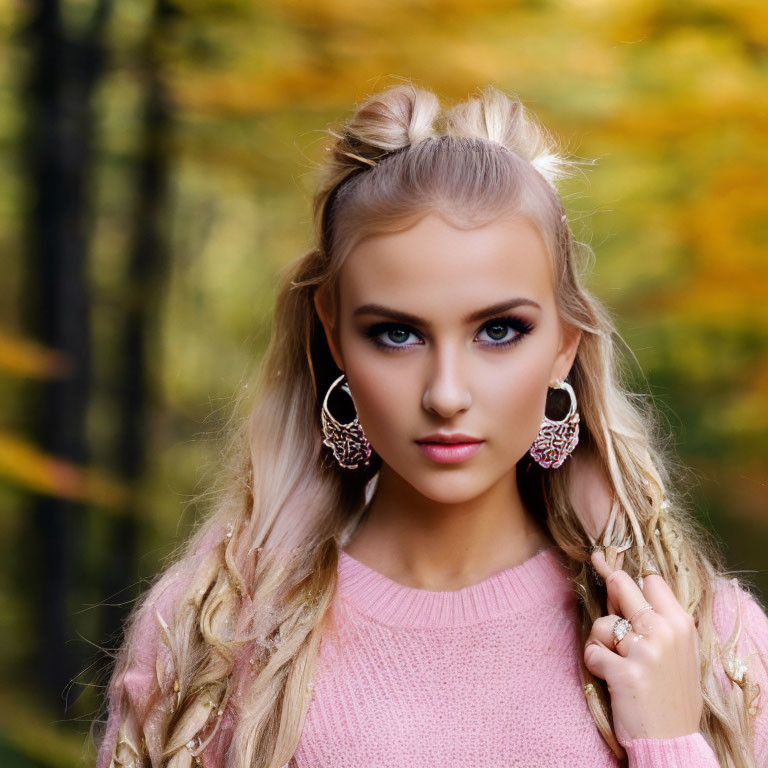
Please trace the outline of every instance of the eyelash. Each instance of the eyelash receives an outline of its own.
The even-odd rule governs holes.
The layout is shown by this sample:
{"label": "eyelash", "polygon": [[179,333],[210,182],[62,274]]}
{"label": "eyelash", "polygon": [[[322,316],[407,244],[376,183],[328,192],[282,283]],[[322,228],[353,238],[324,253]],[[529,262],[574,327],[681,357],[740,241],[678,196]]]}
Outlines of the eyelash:
{"label": "eyelash", "polygon": [[[501,316],[490,320],[483,324],[479,332],[492,327],[501,325],[518,332],[516,336],[506,340],[494,342],[479,342],[486,346],[494,348],[500,348],[512,346],[520,341],[526,335],[532,331],[533,327],[530,323],[518,317],[512,316]],[[401,323],[378,322],[365,329],[364,333],[377,347],[390,351],[413,346],[412,344],[388,344],[382,342],[377,338],[387,331],[396,330],[403,330],[418,335],[412,327]]]}

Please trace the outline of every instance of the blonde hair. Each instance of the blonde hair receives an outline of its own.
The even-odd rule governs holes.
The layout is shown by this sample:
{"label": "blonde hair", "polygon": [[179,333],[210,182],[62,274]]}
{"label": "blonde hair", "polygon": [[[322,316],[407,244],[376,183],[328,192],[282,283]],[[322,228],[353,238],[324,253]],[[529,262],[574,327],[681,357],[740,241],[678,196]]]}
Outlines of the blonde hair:
{"label": "blonde hair", "polygon": [[[561,318],[584,332],[570,377],[578,399],[583,431],[578,451],[591,451],[606,469],[616,500],[600,544],[626,548],[623,567],[634,576],[652,560],[685,609],[698,620],[704,712],[700,726],[724,768],[755,768],[749,750],[756,689],[749,676],[736,678],[726,656],[738,637],[738,628],[722,650],[713,630],[713,594],[724,565],[707,535],[683,508],[673,488],[650,407],[622,387],[614,327],[608,313],[580,282],[589,249],[573,239],[556,186],[577,171],[578,161],[567,159],[547,132],[516,97],[491,87],[442,113],[435,94],[406,82],[371,96],[331,135],[313,202],[318,243],[288,270],[276,303],[272,337],[246,417],[233,414],[225,473],[209,515],[170,568],[135,610],[110,685],[110,699],[120,704],[120,729],[112,757],[115,767],[148,756],[152,765],[190,766],[216,736],[225,709],[234,713],[228,766],[278,768],[289,761],[297,746],[310,697],[312,675],[321,637],[333,630],[332,601],[336,586],[339,551],[359,519],[366,502],[366,489],[381,463],[374,451],[372,465],[351,471],[338,468],[322,444],[319,408],[328,387],[338,374],[313,304],[315,292],[333,308],[338,274],[348,254],[364,236],[406,228],[428,212],[438,212],[457,226],[475,227],[509,211],[531,218],[541,231],[556,266],[556,292]],[[605,592],[588,563],[591,539],[569,502],[569,466],[544,472],[527,456],[518,463],[518,478],[525,500],[566,556],[578,591],[583,645],[594,621],[605,613]],[[139,709],[124,695],[124,681],[146,621],[160,626],[163,652],[152,697]],[[581,665],[587,703],[603,738],[620,759],[626,757],[612,730],[607,686]],[[163,614],[156,605],[171,578],[185,573],[182,593]],[[715,668],[720,664],[741,691],[734,697],[717,684]]]}

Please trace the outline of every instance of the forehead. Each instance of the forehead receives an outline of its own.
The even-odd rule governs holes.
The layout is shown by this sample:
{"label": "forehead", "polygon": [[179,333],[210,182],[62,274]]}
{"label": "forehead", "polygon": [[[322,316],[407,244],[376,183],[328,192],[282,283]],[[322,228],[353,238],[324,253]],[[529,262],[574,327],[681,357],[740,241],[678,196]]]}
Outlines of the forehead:
{"label": "forehead", "polygon": [[339,284],[342,309],[353,309],[352,303],[377,302],[423,315],[430,309],[455,312],[474,309],[514,297],[532,298],[543,306],[554,301],[553,271],[550,257],[538,229],[526,219],[519,217],[505,217],[473,229],[459,229],[435,214],[428,214],[408,230],[367,237],[353,249],[341,269]]}

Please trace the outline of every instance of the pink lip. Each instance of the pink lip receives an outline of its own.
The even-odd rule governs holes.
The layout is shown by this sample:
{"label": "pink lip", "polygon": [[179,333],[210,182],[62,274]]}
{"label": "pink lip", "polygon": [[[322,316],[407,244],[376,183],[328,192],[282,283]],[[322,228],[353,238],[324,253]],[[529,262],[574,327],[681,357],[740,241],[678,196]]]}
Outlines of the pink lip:
{"label": "pink lip", "polygon": [[433,433],[417,440],[418,443],[427,442],[452,443],[469,443],[482,442],[482,441],[469,435],[462,433]]}
{"label": "pink lip", "polygon": [[482,445],[484,441],[478,441],[473,439],[471,442],[459,442],[445,443],[425,442],[417,441],[417,445],[424,455],[438,463],[445,464],[450,464],[462,462],[476,453]]}

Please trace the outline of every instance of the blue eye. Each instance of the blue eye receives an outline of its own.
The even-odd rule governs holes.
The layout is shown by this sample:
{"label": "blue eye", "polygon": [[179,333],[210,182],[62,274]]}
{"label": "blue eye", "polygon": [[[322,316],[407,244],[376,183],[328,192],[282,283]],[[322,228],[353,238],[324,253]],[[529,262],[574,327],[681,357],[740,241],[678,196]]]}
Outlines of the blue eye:
{"label": "blue eye", "polygon": [[[373,342],[384,349],[392,349],[398,347],[412,346],[412,344],[406,344],[403,342],[411,336],[416,334],[407,326],[390,323],[378,323],[365,330],[365,335],[372,339]],[[386,334],[391,342],[391,344],[384,342],[379,338]]]}
{"label": "blue eye", "polygon": [[[497,348],[510,346],[518,342],[533,329],[532,325],[521,318],[510,316],[504,316],[487,321],[481,328],[479,334],[486,333],[488,338],[477,340],[486,347]],[[365,329],[364,333],[369,339],[380,348],[390,351],[424,344],[416,331],[409,326],[397,323],[387,322],[379,322]],[[419,340],[415,342],[406,343],[411,336]]]}
{"label": "blue eye", "polygon": [[[492,346],[508,346],[517,342],[526,334],[532,330],[532,326],[526,322],[518,318],[510,317],[503,317],[494,319],[486,323],[481,330],[481,333],[486,332],[491,342],[482,342]],[[508,334],[509,331],[513,331],[513,334]]]}

